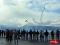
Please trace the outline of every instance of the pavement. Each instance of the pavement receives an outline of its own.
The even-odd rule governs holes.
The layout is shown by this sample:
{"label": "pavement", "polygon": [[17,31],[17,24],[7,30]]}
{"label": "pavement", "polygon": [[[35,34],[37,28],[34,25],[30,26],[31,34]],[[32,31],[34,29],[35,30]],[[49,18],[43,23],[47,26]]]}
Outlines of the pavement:
{"label": "pavement", "polygon": [[60,40],[58,44],[50,44],[49,41],[40,41],[32,40],[34,41],[28,40],[20,40],[19,39],[18,44],[15,44],[14,41],[10,42],[6,42],[6,39],[4,38],[0,38],[0,45],[56,45],[60,45]]}

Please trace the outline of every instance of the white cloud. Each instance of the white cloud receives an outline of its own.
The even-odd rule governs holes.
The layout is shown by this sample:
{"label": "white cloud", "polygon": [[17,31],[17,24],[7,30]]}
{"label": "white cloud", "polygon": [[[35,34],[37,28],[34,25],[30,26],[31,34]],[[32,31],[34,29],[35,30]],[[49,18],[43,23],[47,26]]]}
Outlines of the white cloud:
{"label": "white cloud", "polygon": [[3,0],[0,0],[0,6],[4,5],[3,4]]}
{"label": "white cloud", "polygon": [[[51,10],[52,11],[53,10],[60,9],[60,4],[59,6],[60,2],[59,0],[33,0],[32,3],[33,1],[32,5],[31,3],[32,7],[30,7],[34,9],[35,7],[38,11],[40,7],[40,9],[45,6],[46,8],[46,10]],[[29,4],[30,4],[30,3],[29,2]]]}
{"label": "white cloud", "polygon": [[[44,0],[33,0],[33,1],[32,0],[2,0],[0,2],[1,5],[0,5],[0,24],[6,24],[9,25],[10,24],[10,25],[20,25],[21,23],[23,25],[26,24],[25,20],[28,19],[29,22],[35,23],[33,22],[32,18],[35,18],[37,22],[40,22],[40,16],[41,16],[41,12],[40,11],[38,11],[40,9],[40,6],[41,8],[43,7],[46,6],[47,9],[46,10],[55,10],[55,9],[59,9],[60,7],[59,5],[60,3],[57,0],[53,0],[54,1],[50,0],[50,1],[47,1],[47,0],[45,1]],[[54,20],[58,20],[60,18],[60,14],[59,13],[54,13],[54,12],[46,12],[44,10],[43,17],[42,17],[42,20],[43,22],[54,21]],[[32,1],[32,3],[29,3],[30,1]],[[31,8],[34,8],[31,10],[31,9],[29,9],[31,7]],[[42,11],[43,9],[41,9]],[[50,3],[52,3],[50,4]],[[41,6],[43,6],[41,7]],[[57,3],[58,2],[58,3]],[[55,4],[55,5],[54,4]],[[53,5],[54,5],[54,6]]]}
{"label": "white cloud", "polygon": [[56,3],[58,4],[50,4],[46,5],[46,8],[49,10],[55,10],[60,9],[60,4],[59,6],[60,3]]}

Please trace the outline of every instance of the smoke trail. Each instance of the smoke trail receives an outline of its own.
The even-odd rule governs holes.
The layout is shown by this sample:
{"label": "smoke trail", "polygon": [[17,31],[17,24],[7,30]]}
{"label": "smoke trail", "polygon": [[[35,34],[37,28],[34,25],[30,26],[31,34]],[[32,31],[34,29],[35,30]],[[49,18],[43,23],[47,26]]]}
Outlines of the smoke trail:
{"label": "smoke trail", "polygon": [[33,17],[33,21],[36,23],[37,23],[34,18]]}
{"label": "smoke trail", "polygon": [[60,18],[59,20],[53,21],[51,22],[54,23],[60,22]]}
{"label": "smoke trail", "polygon": [[41,22],[42,22],[42,18],[44,10],[45,8],[46,10],[45,6],[41,14],[40,21]]}
{"label": "smoke trail", "polygon": [[27,20],[24,21],[27,22],[30,24],[33,24]]}
{"label": "smoke trail", "polygon": [[38,24],[41,24],[37,22],[36,22],[34,18],[33,17],[33,21]]}

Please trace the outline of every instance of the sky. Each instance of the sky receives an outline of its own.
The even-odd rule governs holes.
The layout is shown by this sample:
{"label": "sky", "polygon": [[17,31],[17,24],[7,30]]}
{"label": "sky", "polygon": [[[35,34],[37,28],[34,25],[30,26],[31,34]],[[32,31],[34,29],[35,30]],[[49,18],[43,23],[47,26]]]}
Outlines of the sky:
{"label": "sky", "polygon": [[[21,26],[26,24],[27,22],[25,22],[25,20],[29,20],[27,21],[31,23],[36,23],[33,21],[33,17],[34,18],[36,22],[41,23],[42,22],[45,24],[53,24],[51,25],[56,24],[60,24],[60,0],[0,0],[0,26],[1,24],[4,25],[14,25]],[[42,14],[42,21],[40,22],[41,14]],[[42,10],[43,11],[43,15],[42,12]],[[43,8],[45,7],[45,9]],[[44,12],[43,10],[44,9]]]}

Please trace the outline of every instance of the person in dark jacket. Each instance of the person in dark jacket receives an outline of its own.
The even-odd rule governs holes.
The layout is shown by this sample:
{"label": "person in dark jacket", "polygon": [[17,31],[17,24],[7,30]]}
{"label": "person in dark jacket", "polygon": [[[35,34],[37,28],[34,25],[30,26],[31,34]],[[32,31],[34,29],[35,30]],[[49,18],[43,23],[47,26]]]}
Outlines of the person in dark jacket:
{"label": "person in dark jacket", "polygon": [[59,30],[56,30],[56,39],[60,40],[59,39]]}
{"label": "person in dark jacket", "polygon": [[18,37],[19,35],[17,30],[15,28],[14,35],[14,43],[16,44],[17,43],[18,45]]}
{"label": "person in dark jacket", "polygon": [[0,38],[1,36],[1,29],[0,31]]}
{"label": "person in dark jacket", "polygon": [[40,42],[42,39],[42,30],[40,30]]}
{"label": "person in dark jacket", "polygon": [[31,29],[30,29],[29,33],[30,37],[30,40],[32,40],[32,33],[33,33]]}
{"label": "person in dark jacket", "polygon": [[19,34],[18,39],[20,39],[20,30],[18,30],[18,36]]}
{"label": "person in dark jacket", "polygon": [[7,28],[6,33],[6,41],[9,42],[9,30]]}
{"label": "person in dark jacket", "polygon": [[25,39],[25,33],[26,33],[24,29],[23,28],[22,35],[22,39],[26,40]]}
{"label": "person in dark jacket", "polygon": [[26,32],[26,40],[28,40],[28,29]]}
{"label": "person in dark jacket", "polygon": [[2,36],[3,39],[3,31],[4,33],[3,29],[1,32]]}
{"label": "person in dark jacket", "polygon": [[51,34],[51,38],[54,39],[54,31],[52,29]]}
{"label": "person in dark jacket", "polygon": [[34,29],[33,34],[33,40],[36,40],[36,31]]}
{"label": "person in dark jacket", "polygon": [[37,37],[37,41],[38,40],[38,36],[39,34],[38,29],[36,33]]}
{"label": "person in dark jacket", "polygon": [[6,35],[6,31],[2,32],[4,33],[4,39]]}
{"label": "person in dark jacket", "polygon": [[46,30],[44,34],[45,36],[45,41],[48,41],[48,34],[49,34],[47,30]]}

